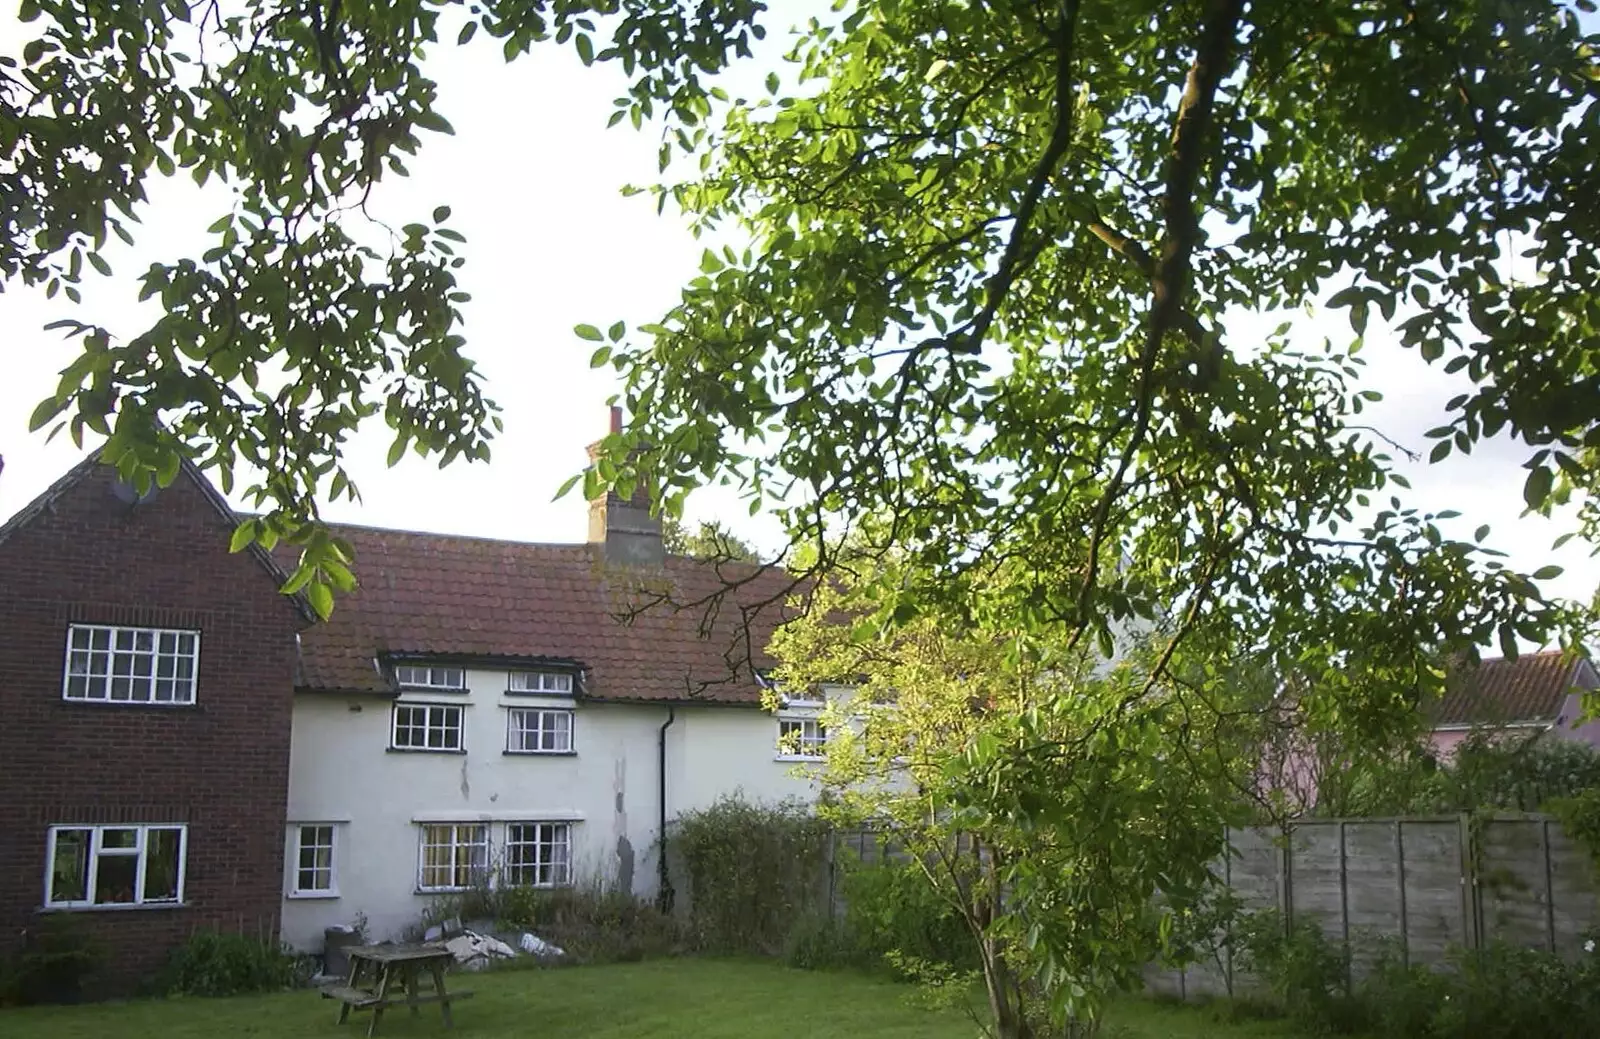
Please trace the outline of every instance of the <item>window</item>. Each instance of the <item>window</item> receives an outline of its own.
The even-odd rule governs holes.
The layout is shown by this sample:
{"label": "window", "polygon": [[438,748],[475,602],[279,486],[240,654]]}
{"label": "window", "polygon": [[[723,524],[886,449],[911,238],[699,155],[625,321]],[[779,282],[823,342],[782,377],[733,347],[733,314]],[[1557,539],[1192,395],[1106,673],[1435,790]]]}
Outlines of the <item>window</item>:
{"label": "window", "polygon": [[428,824],[421,827],[421,864],[418,888],[423,891],[447,891],[467,888],[488,877],[488,839],[487,826],[480,824]]}
{"label": "window", "polygon": [[463,749],[462,728],[463,707],[459,705],[420,705],[398,704],[394,706],[392,748],[402,750],[459,751]]}
{"label": "window", "polygon": [[138,825],[134,826],[59,826],[50,829],[45,903],[47,907],[85,907],[174,904],[182,901],[187,828],[180,825]]}
{"label": "window", "polygon": [[815,718],[779,718],[778,752],[780,757],[814,760],[824,757],[827,737],[826,726]]}
{"label": "window", "polygon": [[566,823],[511,823],[506,829],[505,879],[508,885],[543,887],[559,886],[571,884],[571,825]]}
{"label": "window", "polygon": [[412,665],[401,665],[395,667],[395,677],[398,684],[404,688],[462,691],[466,690],[465,673],[463,669],[446,667],[435,667]]}
{"label": "window", "polygon": [[508,691],[514,693],[541,693],[569,695],[573,692],[573,677],[569,672],[510,672]]}
{"label": "window", "polygon": [[336,894],[334,866],[335,828],[332,824],[306,824],[296,827],[297,843],[294,880],[290,894],[297,896],[331,896]]}
{"label": "window", "polygon": [[72,625],[69,629],[64,694],[65,700],[80,701],[173,705],[189,705],[194,703],[200,633],[193,631],[87,625]]}
{"label": "window", "polygon": [[574,748],[573,732],[574,712],[568,709],[513,708],[508,710],[507,753],[571,753]]}

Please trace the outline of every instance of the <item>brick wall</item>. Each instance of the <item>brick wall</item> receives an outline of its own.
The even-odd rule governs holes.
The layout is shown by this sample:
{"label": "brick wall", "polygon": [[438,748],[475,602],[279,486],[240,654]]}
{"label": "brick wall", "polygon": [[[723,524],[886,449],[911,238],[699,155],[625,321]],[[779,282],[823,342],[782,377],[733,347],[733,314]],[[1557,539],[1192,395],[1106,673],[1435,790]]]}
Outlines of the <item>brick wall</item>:
{"label": "brick wall", "polygon": [[[100,991],[126,992],[150,976],[194,929],[213,926],[274,936],[281,898],[296,633],[304,622],[252,555],[228,553],[229,526],[187,473],[149,502],[129,506],[112,495],[110,469],[95,467],[0,544],[0,808],[0,956],[20,949],[24,931],[42,919],[48,826],[58,823],[183,823],[188,825],[184,906],[72,911],[70,921],[98,938],[110,953]],[[191,628],[201,631],[195,706],[161,707],[63,702],[62,688],[67,626],[73,622]]]}

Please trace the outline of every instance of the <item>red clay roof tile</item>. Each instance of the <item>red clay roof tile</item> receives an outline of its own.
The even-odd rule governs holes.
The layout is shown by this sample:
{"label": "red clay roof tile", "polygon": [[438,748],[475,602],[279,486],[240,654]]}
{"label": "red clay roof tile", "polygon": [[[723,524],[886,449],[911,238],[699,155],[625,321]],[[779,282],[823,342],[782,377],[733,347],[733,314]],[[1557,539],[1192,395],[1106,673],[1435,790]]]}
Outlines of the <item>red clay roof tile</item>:
{"label": "red clay roof tile", "polygon": [[1558,717],[1565,699],[1588,673],[1587,664],[1554,651],[1520,655],[1515,661],[1502,658],[1486,659],[1476,666],[1452,675],[1447,692],[1433,712],[1433,725],[1438,726],[1491,725],[1525,722],[1553,721]]}
{"label": "red clay roof tile", "polygon": [[[331,619],[302,634],[301,687],[312,690],[384,692],[391,687],[374,662],[384,654],[408,653],[574,661],[586,669],[586,695],[609,700],[759,702],[761,694],[751,668],[771,666],[764,647],[785,613],[784,597],[793,582],[783,571],[669,556],[661,569],[606,567],[600,548],[586,544],[539,544],[336,525],[333,531],[353,544],[359,589],[338,599]],[[716,610],[686,605],[701,602],[730,582],[744,581]]]}

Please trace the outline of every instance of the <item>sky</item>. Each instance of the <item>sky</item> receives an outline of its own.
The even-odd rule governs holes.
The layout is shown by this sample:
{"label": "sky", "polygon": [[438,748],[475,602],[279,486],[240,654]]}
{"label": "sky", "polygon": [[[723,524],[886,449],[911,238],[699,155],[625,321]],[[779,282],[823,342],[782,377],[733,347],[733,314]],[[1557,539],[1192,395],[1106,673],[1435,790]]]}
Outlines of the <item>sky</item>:
{"label": "sky", "polygon": [[[678,215],[658,216],[649,196],[622,197],[622,185],[655,180],[657,135],[604,126],[624,85],[619,70],[583,67],[569,49],[543,47],[507,66],[492,46],[457,47],[447,43],[430,53],[427,68],[440,84],[440,109],[455,126],[455,137],[427,135],[409,178],[386,181],[375,195],[375,209],[396,224],[423,218],[441,203],[453,208],[450,225],[467,236],[461,286],[471,293],[464,331],[506,423],[489,463],[458,463],[443,470],[410,454],[392,470],[384,462],[390,438],[380,422],[353,440],[346,460],[364,500],[331,504],[325,514],[336,521],[535,541],[578,541],[586,534],[586,505],[575,495],[553,502],[555,490],[586,463],[584,448],[607,429],[606,398],[620,388],[613,371],[588,368],[592,346],[572,335],[575,323],[652,322],[676,302],[680,286],[695,275],[701,250]],[[137,247],[109,250],[115,276],[87,285],[82,308],[17,285],[0,294],[0,456],[0,521],[19,510],[81,457],[65,435],[51,443],[27,430],[28,416],[75,354],[73,346],[41,326],[57,318],[79,316],[131,335],[151,320],[136,302],[135,273],[152,260],[192,254],[206,225],[227,210],[227,195],[202,192],[183,178],[153,183]],[[1600,565],[1576,540],[1557,553],[1550,545],[1571,523],[1520,515],[1526,446],[1502,438],[1438,465],[1401,462],[1415,489],[1408,501],[1426,510],[1462,512],[1446,529],[1466,538],[1480,524],[1491,525],[1490,543],[1526,571],[1554,563],[1567,571],[1544,587],[1553,593],[1587,599],[1600,583]],[[1430,445],[1421,433],[1443,421],[1444,403],[1466,385],[1397,346],[1382,327],[1367,332],[1365,387],[1385,394],[1367,413],[1373,426],[1424,455]],[[751,517],[729,493],[707,489],[690,500],[689,519],[719,519],[769,549],[780,543],[771,520]],[[737,71],[728,89],[751,93],[775,62],[783,34],[774,31],[764,51]],[[0,15],[0,53],[18,57],[26,38],[12,8]],[[1343,316],[1300,320],[1297,334],[1350,338]],[[819,3],[783,0],[778,9],[792,17]]]}

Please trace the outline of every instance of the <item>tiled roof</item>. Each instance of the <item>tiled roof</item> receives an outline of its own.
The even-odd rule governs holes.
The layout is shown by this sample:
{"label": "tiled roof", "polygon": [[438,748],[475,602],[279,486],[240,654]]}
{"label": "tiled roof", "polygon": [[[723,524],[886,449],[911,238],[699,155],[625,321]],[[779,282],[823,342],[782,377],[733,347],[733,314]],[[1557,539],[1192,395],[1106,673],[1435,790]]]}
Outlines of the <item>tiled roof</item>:
{"label": "tiled roof", "polygon": [[1558,651],[1522,654],[1515,660],[1492,658],[1452,675],[1445,695],[1432,713],[1434,726],[1488,725],[1555,721],[1566,697],[1576,685],[1593,685],[1592,671],[1586,662],[1569,657]]}
{"label": "tiled roof", "polygon": [[[661,568],[635,570],[605,565],[601,548],[585,544],[540,544],[336,525],[333,530],[352,544],[360,589],[337,598],[332,619],[303,633],[301,687],[312,690],[383,692],[390,686],[373,662],[379,655],[425,654],[491,660],[544,659],[575,662],[586,670],[585,695],[608,700],[759,702],[761,694],[751,668],[772,665],[762,650],[781,616],[790,579],[779,570],[670,557]],[[716,610],[683,607],[742,579],[749,579]],[[646,606],[629,621],[623,614]],[[748,617],[745,611],[771,599]]]}

